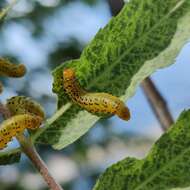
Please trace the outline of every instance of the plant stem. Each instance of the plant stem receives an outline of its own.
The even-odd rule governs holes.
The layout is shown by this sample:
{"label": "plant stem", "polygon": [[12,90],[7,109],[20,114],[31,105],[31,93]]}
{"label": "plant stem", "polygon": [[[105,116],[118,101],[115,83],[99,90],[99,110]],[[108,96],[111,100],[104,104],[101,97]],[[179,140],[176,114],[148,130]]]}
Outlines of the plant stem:
{"label": "plant stem", "polygon": [[48,170],[48,169],[43,161],[40,157],[35,148],[32,144],[29,139],[25,139],[27,138],[23,135],[18,135],[17,138],[20,144],[23,151],[31,161],[35,167],[43,177],[50,189],[55,190],[63,190],[62,188],[55,180],[51,175]]}
{"label": "plant stem", "polygon": [[[62,188],[51,175],[49,172],[47,167],[43,161],[40,157],[35,148],[31,142],[31,140],[27,138],[22,134],[18,135],[17,134],[17,139],[19,142],[21,146],[23,152],[30,160],[34,166],[39,172],[42,176],[51,190],[63,190]],[[7,109],[8,108],[1,103],[0,104],[0,112],[6,120],[7,119],[11,117],[11,115],[10,111]]]}
{"label": "plant stem", "polygon": [[112,15],[115,16],[118,14],[124,5],[125,4],[123,0],[108,0],[109,5],[111,10]]}
{"label": "plant stem", "polygon": [[148,101],[152,109],[161,125],[161,126],[164,131],[168,129],[173,123],[174,122],[171,114],[167,106],[167,104],[163,97],[162,96],[159,91],[156,87],[153,82],[150,78],[146,78],[141,84],[142,87]]}
{"label": "plant stem", "polygon": [[71,103],[66,103],[68,104],[64,105],[49,118],[47,119],[44,127],[40,128],[40,130],[31,137],[32,142],[35,142],[36,140],[40,135],[41,134],[46,130],[46,127],[52,124],[66,111],[71,107]]}

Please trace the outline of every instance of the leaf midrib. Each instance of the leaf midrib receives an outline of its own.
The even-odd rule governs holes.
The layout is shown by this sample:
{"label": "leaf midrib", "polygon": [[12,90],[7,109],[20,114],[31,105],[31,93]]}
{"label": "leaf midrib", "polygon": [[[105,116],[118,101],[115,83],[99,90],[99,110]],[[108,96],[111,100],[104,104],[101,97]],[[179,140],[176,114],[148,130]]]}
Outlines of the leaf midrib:
{"label": "leaf midrib", "polygon": [[[139,38],[128,51],[124,52],[123,55],[121,55],[119,59],[115,61],[112,65],[103,71],[103,73],[104,73],[111,70],[123,57],[133,49],[135,45],[147,35],[159,25],[162,20],[170,16],[170,14],[171,14],[183,4],[186,0],[182,0],[176,4],[172,10],[171,8],[171,11],[167,14],[154,25],[148,32],[142,35],[142,38]],[[36,133],[35,134],[32,139],[33,139],[34,142],[40,135],[44,130],[45,132],[45,129],[49,128],[50,125],[54,123],[55,120],[54,119],[52,120],[52,118],[56,118],[54,116],[55,114],[57,115],[61,115],[62,114],[70,108],[73,104],[71,101],[71,105],[65,109],[62,107],[64,107],[66,106],[62,106],[49,120],[53,121],[51,122],[45,127],[44,127],[43,131],[42,130],[39,134],[38,132]],[[91,85],[87,85],[87,87],[91,87],[99,81],[97,80],[100,80],[103,75],[102,75],[99,77],[94,78],[90,84]],[[60,113],[58,114],[56,114],[58,112]]]}
{"label": "leaf midrib", "polygon": [[133,190],[139,190],[144,186],[145,186],[153,179],[157,176],[163,171],[168,168],[183,157],[183,155],[189,151],[190,151],[190,147],[189,147],[183,151],[182,152],[181,154],[177,156],[171,161],[171,160],[167,162],[169,163],[164,166],[160,168],[161,169],[156,171],[158,172],[156,172],[152,175],[151,176],[151,177],[146,180],[138,186],[134,188],[136,189]]}
{"label": "leaf midrib", "polygon": [[115,66],[116,65],[129,53],[130,53],[131,49],[132,51],[134,47],[139,43],[140,43],[141,40],[147,37],[150,33],[151,32],[158,26],[159,26],[161,22],[167,18],[175,11],[183,5],[183,2],[184,4],[186,0],[182,0],[176,4],[172,9],[171,7],[171,11],[165,15],[159,20],[160,21],[156,23],[148,32],[144,34],[139,38],[137,39],[139,40],[135,40],[135,43],[126,51],[113,63],[108,67],[101,72],[101,74],[98,78],[98,76],[91,81],[90,83],[91,84],[86,86],[89,88],[90,88],[94,86],[94,85],[98,83],[99,80],[101,80],[101,78],[105,75],[103,74],[102,73],[110,73],[111,71]]}

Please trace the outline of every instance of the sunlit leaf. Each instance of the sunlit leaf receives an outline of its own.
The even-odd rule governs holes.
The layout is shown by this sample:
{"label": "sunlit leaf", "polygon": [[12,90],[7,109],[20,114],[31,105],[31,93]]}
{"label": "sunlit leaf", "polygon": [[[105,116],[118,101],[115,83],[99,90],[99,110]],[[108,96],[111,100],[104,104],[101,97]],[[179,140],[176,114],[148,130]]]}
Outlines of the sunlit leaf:
{"label": "sunlit leaf", "polygon": [[69,100],[63,90],[62,79],[63,69],[69,67],[75,68],[78,79],[82,86],[90,91],[103,92],[107,92],[120,97],[124,100],[128,100],[134,93],[137,86],[141,81],[159,68],[165,67],[175,62],[175,59],[181,49],[190,37],[190,27],[189,23],[190,17],[190,0],[162,0],[158,1],[150,0],[131,0],[123,9],[118,16],[112,19],[105,28],[100,30],[90,44],[83,51],[80,59],[66,62],[54,70],[53,74],[54,78],[53,90],[58,96],[58,111],[47,123],[46,127],[38,132],[33,136],[33,140],[39,143],[45,143],[52,144],[54,148],[61,149],[73,142],[87,132],[100,118],[80,109],[77,105],[69,104]]}
{"label": "sunlit leaf", "polygon": [[99,179],[95,185],[94,190],[155,190],[168,190],[177,187],[186,187],[190,186],[190,174],[189,176],[190,168],[190,110],[183,112],[180,116],[177,122],[154,144],[148,155],[144,159],[140,160],[133,159],[131,158],[127,158],[109,167]]}

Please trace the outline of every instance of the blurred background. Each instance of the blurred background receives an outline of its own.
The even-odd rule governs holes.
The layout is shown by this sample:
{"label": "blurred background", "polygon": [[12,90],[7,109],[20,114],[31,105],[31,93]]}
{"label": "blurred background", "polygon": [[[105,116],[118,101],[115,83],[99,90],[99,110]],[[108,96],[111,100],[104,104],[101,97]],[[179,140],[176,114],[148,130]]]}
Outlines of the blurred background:
{"label": "blurred background", "polygon": [[[31,96],[42,104],[46,111],[48,117],[52,115],[56,109],[56,95],[52,93],[52,80],[51,72],[55,67],[67,60],[79,57],[83,49],[90,41],[99,29],[107,24],[113,15],[116,15],[122,5],[122,1],[117,0],[31,0],[20,0],[13,9],[5,20],[0,23],[0,56],[7,57],[16,62],[23,63],[27,66],[28,72],[26,76],[20,79],[10,79],[0,78],[5,87],[3,93],[0,97],[0,101],[5,102],[7,98],[17,95],[22,95]],[[162,133],[160,125],[153,113],[140,87],[135,94],[127,103],[131,111],[132,119],[128,122],[122,121],[117,117],[113,117],[109,119],[100,121],[85,135],[73,144],[61,151],[56,151],[47,146],[38,146],[40,154],[47,164],[52,174],[64,188],[66,190],[88,190],[92,188],[98,176],[109,166],[115,162],[129,156],[140,158],[144,157],[154,143]],[[176,59],[176,63],[166,69],[160,70],[153,74],[152,78],[160,91],[167,101],[172,114],[175,119],[185,109],[190,108],[190,93],[187,92],[190,87],[190,79],[189,75],[190,65],[190,43],[187,42]],[[1,190],[45,190],[46,186],[41,177],[33,168],[27,158],[23,156],[20,163],[7,166],[0,166],[0,178]],[[11,1],[0,0],[0,7],[3,7]],[[12,148],[17,146],[17,142],[13,141],[8,148]]]}

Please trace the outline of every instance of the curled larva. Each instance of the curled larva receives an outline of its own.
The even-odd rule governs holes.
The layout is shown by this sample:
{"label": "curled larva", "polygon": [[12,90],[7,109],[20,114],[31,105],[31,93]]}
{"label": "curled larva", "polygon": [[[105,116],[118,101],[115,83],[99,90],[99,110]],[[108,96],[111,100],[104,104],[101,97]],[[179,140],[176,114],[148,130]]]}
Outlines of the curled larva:
{"label": "curled larva", "polygon": [[12,63],[8,60],[3,58],[0,58],[0,76],[16,77],[21,77],[25,75],[26,71],[26,67],[22,64],[17,64],[17,65]]}
{"label": "curled larva", "polygon": [[12,115],[16,115],[21,114],[28,113],[36,115],[42,118],[43,119],[45,118],[45,114],[44,110],[40,104],[28,97],[22,96],[16,96],[7,100],[6,106],[7,106],[10,111]]}
{"label": "curled larva", "polygon": [[5,148],[8,142],[11,141],[12,138],[18,134],[23,132],[26,129],[35,129],[39,128],[42,122],[42,118],[38,116],[29,114],[20,114],[22,115],[17,115],[10,118],[6,120],[1,124],[0,129],[0,149],[1,149]]}
{"label": "curled larva", "polygon": [[130,118],[130,114],[129,110],[125,105],[119,98],[107,93],[90,93],[83,89],[82,89],[80,85],[76,79],[74,70],[72,69],[65,69],[63,72],[63,85],[65,90],[67,94],[71,99],[74,102],[83,108],[92,113],[116,114],[119,117],[124,120],[129,120]]}

